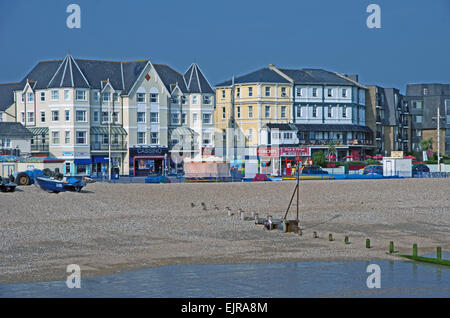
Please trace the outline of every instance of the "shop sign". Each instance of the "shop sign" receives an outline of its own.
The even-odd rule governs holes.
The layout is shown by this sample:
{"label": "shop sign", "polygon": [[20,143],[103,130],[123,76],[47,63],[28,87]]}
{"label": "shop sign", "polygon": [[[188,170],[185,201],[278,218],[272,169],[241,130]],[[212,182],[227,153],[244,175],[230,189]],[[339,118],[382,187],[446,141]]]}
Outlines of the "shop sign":
{"label": "shop sign", "polygon": [[311,154],[311,148],[309,147],[282,147],[281,146],[280,151],[281,156],[310,156]]}
{"label": "shop sign", "polygon": [[147,155],[151,156],[152,155],[163,155],[168,153],[168,148],[166,147],[133,147],[129,149],[130,157]]}
{"label": "shop sign", "polygon": [[279,148],[258,148],[257,151],[257,155],[260,157],[279,157]]}

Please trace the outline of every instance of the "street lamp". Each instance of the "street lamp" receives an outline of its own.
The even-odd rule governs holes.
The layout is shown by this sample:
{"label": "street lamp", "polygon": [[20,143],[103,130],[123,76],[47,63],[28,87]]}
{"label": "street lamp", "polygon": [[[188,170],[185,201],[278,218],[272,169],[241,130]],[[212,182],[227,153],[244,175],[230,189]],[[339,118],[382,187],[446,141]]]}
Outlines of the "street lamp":
{"label": "street lamp", "polygon": [[440,161],[440,120],[446,117],[441,117],[440,114],[440,106],[438,103],[437,110],[437,117],[433,117],[431,118],[437,121],[437,148],[438,166],[439,172],[441,172]]}

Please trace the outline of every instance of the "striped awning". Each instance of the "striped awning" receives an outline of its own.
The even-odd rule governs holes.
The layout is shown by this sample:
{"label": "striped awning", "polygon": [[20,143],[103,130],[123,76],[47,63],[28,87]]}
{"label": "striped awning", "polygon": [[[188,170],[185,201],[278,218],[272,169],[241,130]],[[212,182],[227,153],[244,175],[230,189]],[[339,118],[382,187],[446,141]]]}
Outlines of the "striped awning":
{"label": "striped awning", "polygon": [[179,128],[171,129],[170,134],[172,136],[197,136],[198,134],[193,129],[186,127],[177,127]]}
{"label": "striped awning", "polygon": [[[90,135],[105,135],[109,134],[109,128],[107,127],[91,127],[90,133],[92,134]],[[111,129],[111,134],[114,135],[127,135],[127,134],[126,130],[122,127],[112,126]]]}
{"label": "striped awning", "polygon": [[27,129],[34,135],[32,136],[36,136],[47,135],[49,132],[49,128],[47,127],[27,127]]}

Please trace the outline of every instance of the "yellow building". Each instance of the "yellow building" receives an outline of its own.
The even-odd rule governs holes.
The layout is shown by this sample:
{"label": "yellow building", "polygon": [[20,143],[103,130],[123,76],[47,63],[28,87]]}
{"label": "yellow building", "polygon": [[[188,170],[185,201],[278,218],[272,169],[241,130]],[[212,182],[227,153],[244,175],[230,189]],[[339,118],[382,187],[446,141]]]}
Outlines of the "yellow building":
{"label": "yellow building", "polygon": [[292,90],[293,84],[291,79],[276,69],[274,65],[269,65],[269,67],[263,68],[216,85],[216,97],[215,124],[216,132],[222,132],[224,139],[229,137],[230,133],[226,133],[228,128],[236,132],[238,147],[255,147],[261,144],[261,132],[263,127],[268,123],[287,123],[292,122]]}

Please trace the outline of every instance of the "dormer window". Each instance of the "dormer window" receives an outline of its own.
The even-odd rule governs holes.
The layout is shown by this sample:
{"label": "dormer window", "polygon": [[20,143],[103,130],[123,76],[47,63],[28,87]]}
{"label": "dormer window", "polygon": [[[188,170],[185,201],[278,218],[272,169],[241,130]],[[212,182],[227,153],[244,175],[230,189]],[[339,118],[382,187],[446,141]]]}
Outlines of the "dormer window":
{"label": "dormer window", "polygon": [[140,103],[145,103],[145,93],[137,93],[137,102]]}
{"label": "dormer window", "polygon": [[287,97],[286,90],[285,86],[284,88],[283,86],[281,89],[281,96],[283,97]]}
{"label": "dormer window", "polygon": [[57,90],[52,90],[51,93],[52,97],[52,101],[58,101],[59,99],[59,91]]}
{"label": "dormer window", "polygon": [[210,96],[206,96],[208,95],[204,96],[203,97],[203,103],[207,105],[209,105],[211,103],[211,99]]}
{"label": "dormer window", "polygon": [[27,100],[29,102],[33,102],[34,100],[34,94],[32,93],[28,93]]}
{"label": "dormer window", "polygon": [[106,92],[103,92],[102,95],[102,102],[109,102],[110,100],[110,93]]}

